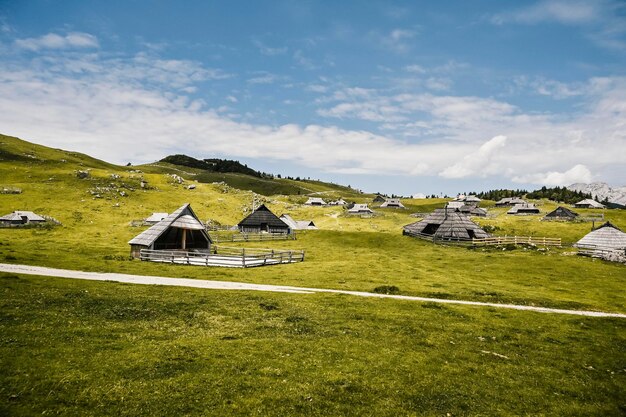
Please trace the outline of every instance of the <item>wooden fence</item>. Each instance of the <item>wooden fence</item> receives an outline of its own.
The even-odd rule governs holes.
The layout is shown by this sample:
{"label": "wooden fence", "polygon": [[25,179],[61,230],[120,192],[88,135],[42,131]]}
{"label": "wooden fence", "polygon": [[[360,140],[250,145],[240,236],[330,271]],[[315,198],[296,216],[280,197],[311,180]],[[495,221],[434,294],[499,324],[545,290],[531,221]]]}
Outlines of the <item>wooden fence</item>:
{"label": "wooden fence", "polygon": [[305,252],[302,250],[282,250],[264,249],[234,248],[218,246],[214,246],[208,251],[161,250],[156,250],[142,249],[140,252],[140,260],[148,261],[204,266],[239,267],[244,268],[279,264],[300,262],[304,261]]}
{"label": "wooden fence", "polygon": [[521,244],[525,244],[537,246],[552,246],[561,247],[561,238],[536,237],[518,236],[492,236],[494,237],[479,239],[472,239],[472,244],[475,246],[490,246],[494,245]]}
{"label": "wooden fence", "polygon": [[405,230],[403,234],[429,241],[436,243],[459,245],[490,246],[512,244],[525,244],[537,246],[561,246],[561,238],[535,237],[511,236],[495,236],[488,238],[479,239],[473,238],[473,239],[449,237],[443,238],[436,237],[420,233],[411,232]]}
{"label": "wooden fence", "polygon": [[292,240],[296,240],[296,234],[294,230],[290,233],[233,233],[229,234],[213,233],[210,234],[212,241],[216,243],[225,242],[241,242],[264,241]]}

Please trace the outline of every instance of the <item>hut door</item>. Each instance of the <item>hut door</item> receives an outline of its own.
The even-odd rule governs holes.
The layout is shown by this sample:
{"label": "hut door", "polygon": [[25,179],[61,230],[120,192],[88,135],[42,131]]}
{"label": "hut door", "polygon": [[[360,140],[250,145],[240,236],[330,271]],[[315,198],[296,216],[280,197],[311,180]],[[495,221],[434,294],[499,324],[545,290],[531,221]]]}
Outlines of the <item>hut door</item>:
{"label": "hut door", "polygon": [[269,232],[269,228],[267,223],[261,223],[260,227],[260,231],[263,232],[263,231],[268,232]]}

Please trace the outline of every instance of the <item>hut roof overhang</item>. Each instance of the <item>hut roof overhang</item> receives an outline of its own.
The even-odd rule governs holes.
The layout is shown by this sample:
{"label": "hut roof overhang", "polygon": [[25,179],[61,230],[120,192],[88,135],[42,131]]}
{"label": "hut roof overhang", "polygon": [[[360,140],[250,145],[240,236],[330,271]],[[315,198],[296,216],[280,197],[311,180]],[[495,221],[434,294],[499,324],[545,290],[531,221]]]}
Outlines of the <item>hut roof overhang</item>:
{"label": "hut roof overhang", "polygon": [[44,218],[38,215],[31,211],[14,211],[14,212],[1,217],[0,216],[0,221],[23,221],[25,218],[27,222],[42,222],[46,221]]}
{"label": "hut roof overhang", "polygon": [[477,224],[473,222],[464,214],[454,210],[444,209],[437,209],[420,221],[404,226],[404,234],[415,235],[432,236],[440,239],[469,240],[473,238],[483,239],[490,236],[482,229]]}
{"label": "hut roof overhang", "polygon": [[190,204],[186,203],[164,219],[146,230],[127,242],[131,245],[150,247],[163,235],[170,229],[174,228],[197,231],[205,238],[208,243],[213,243],[205,228],[193,211]]}
{"label": "hut roof overhang", "polygon": [[626,234],[610,222],[606,222],[606,223],[584,236],[584,237],[574,244],[574,246],[583,249],[619,250],[626,249]]}

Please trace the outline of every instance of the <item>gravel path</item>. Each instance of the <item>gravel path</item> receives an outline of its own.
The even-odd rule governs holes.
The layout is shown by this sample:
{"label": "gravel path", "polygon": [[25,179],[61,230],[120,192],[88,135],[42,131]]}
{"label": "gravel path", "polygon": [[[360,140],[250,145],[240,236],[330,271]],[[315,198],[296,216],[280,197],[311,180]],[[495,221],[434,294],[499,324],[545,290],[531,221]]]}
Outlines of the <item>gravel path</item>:
{"label": "gravel path", "polygon": [[486,307],[490,307],[557,314],[563,314],[592,317],[607,317],[626,318],[626,314],[594,311],[586,311],[559,309],[520,305],[458,300],[429,298],[423,297],[396,295],[389,295],[356,291],[325,289],[272,285],[254,284],[235,282],[149,276],[134,275],[115,273],[101,273],[59,269],[26,265],[0,264],[0,272],[78,279],[101,281],[111,281],[136,284],[175,286],[222,290],[237,290],[260,291],[307,294],[318,293],[331,293],[344,294],[363,297],[388,298],[401,300]]}

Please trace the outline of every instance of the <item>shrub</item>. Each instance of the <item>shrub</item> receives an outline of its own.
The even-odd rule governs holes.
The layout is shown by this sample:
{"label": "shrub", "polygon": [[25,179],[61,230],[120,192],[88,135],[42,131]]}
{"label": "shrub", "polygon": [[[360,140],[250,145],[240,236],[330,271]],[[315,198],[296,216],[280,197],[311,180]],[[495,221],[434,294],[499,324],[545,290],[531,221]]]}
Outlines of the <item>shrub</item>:
{"label": "shrub", "polygon": [[379,286],[373,289],[374,294],[375,293],[382,294],[398,294],[400,293],[400,289],[396,286],[389,286],[385,285],[383,286]]}

